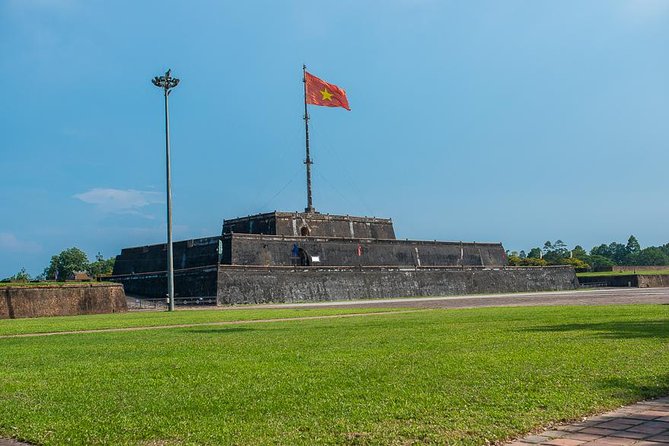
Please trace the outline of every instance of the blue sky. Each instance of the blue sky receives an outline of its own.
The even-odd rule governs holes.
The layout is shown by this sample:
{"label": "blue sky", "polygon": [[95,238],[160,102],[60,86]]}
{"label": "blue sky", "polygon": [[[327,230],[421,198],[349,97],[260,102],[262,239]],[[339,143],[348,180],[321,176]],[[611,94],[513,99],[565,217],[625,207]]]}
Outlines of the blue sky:
{"label": "blue sky", "polygon": [[503,242],[508,249],[527,249],[558,238],[588,248],[635,234],[643,246],[669,242],[667,196],[669,155],[669,2],[664,0],[456,1],[190,1],[0,0],[0,67],[2,75],[0,209],[0,279],[26,267],[31,274],[40,274],[52,255],[72,246],[107,257],[118,254],[122,248],[165,241],[163,104],[161,92],[149,82],[170,67],[182,81],[171,97],[174,220],[176,240],[219,234],[223,219],[272,210],[299,210],[305,207],[301,66],[305,62],[312,73],[347,90],[352,110],[311,107],[315,207],[322,212],[393,217],[398,238]]}

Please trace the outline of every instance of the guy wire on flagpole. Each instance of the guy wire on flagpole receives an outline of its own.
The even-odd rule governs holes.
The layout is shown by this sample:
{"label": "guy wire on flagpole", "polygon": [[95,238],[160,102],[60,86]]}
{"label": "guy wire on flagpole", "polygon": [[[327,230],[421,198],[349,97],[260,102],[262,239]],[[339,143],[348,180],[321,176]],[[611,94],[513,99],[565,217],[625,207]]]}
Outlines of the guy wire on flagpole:
{"label": "guy wire on flagpole", "polygon": [[311,213],[315,212],[312,202],[312,191],[311,170],[311,166],[313,163],[310,157],[309,136],[309,129],[308,124],[309,118],[307,108],[307,95],[306,72],[306,65],[303,65],[304,100],[304,113],[306,145],[306,161],[305,159],[307,182],[307,206],[304,212]]}

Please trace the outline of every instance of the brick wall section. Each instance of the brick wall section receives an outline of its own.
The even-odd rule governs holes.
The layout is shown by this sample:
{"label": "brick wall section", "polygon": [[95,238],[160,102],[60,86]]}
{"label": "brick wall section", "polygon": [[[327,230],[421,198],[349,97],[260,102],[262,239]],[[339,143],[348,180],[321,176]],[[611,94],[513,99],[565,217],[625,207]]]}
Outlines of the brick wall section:
{"label": "brick wall section", "polygon": [[[313,213],[300,213],[274,212],[233,219],[224,221],[223,234],[236,233],[295,236],[305,235],[323,237],[373,238],[386,239],[396,239],[393,227],[392,220],[372,217],[360,217]],[[308,234],[303,234],[303,229]]]}
{"label": "brick wall section", "polygon": [[[442,266],[504,266],[506,262],[504,247],[499,243],[474,243],[363,239],[338,239],[314,237],[283,237],[240,234],[228,235],[232,240],[231,263],[237,265],[291,266],[295,260],[291,256],[294,243],[309,255],[319,257],[320,266]],[[358,257],[358,244],[362,249],[362,255]]]}
{"label": "brick wall section", "polygon": [[[137,273],[158,272],[166,270],[167,252],[166,244],[159,244],[124,249],[116,258],[113,275],[121,275]],[[218,260],[218,242],[221,238],[217,236],[190,240],[173,242],[173,256],[175,269],[181,269],[198,267],[216,264]],[[223,250],[224,256],[220,261],[229,262],[230,245],[228,240],[222,240],[225,246]]]}
{"label": "brick wall section", "polygon": [[218,304],[237,304],[283,302],[306,302],[422,296],[437,296],[485,293],[515,292],[574,289],[578,284],[572,267],[509,267],[496,269],[476,268],[463,269],[449,268],[428,268],[413,270],[393,268],[248,268],[220,265],[218,271]]}
{"label": "brick wall section", "polygon": [[641,288],[668,287],[669,287],[669,275],[661,275],[638,275],[638,286]]}
{"label": "brick wall section", "polygon": [[[505,252],[501,243],[474,243],[373,239],[365,239],[277,236],[252,234],[235,234],[184,241],[174,243],[174,264],[176,270],[187,269],[215,265],[219,262],[218,245],[219,239],[223,247],[220,264],[289,266],[297,261],[291,256],[294,243],[309,256],[319,256],[321,266],[445,266],[502,266],[506,264]],[[166,271],[166,244],[126,248],[117,256],[113,276],[147,273],[157,273]],[[362,255],[358,257],[358,244],[362,249]]]}
{"label": "brick wall section", "polygon": [[122,285],[107,283],[95,284],[79,284],[56,286],[42,286],[38,287],[24,286],[7,286],[0,287],[0,319],[6,319],[51,316],[61,316],[123,312],[127,311],[127,303]]}
{"label": "brick wall section", "polygon": [[619,265],[613,266],[607,266],[595,267],[593,271],[600,272],[606,272],[610,271],[621,272],[652,271],[662,271],[669,270],[669,266],[641,266]]}
{"label": "brick wall section", "polygon": [[[217,292],[216,286],[217,274],[217,265],[207,267],[193,268],[185,270],[175,270],[175,300],[178,304],[180,299],[188,298],[207,297],[216,296]],[[154,298],[166,298],[167,294],[167,284],[166,271],[160,272],[116,276],[111,279],[115,282],[123,284],[126,294],[131,297]]]}

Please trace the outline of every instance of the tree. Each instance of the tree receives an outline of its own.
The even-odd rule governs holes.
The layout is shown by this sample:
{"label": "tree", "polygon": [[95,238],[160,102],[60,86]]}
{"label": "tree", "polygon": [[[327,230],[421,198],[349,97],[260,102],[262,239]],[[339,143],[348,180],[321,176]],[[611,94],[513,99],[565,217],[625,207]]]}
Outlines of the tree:
{"label": "tree", "polygon": [[543,258],[550,264],[561,264],[561,260],[569,257],[569,251],[566,245],[562,240],[559,239],[552,243],[548,240],[544,245],[543,254]]}
{"label": "tree", "polygon": [[579,259],[583,260],[587,257],[587,253],[583,247],[579,245],[576,245],[572,251],[572,253],[573,257]]}
{"label": "tree", "polygon": [[576,269],[584,271],[589,269],[590,265],[584,261],[580,259],[573,257],[575,258],[565,258],[561,259],[560,264],[573,266]]}
{"label": "tree", "polygon": [[526,258],[522,258],[518,256],[514,256],[512,255],[507,258],[508,265],[513,266],[545,266],[548,264],[545,260],[537,258],[532,258],[528,257]]}
{"label": "tree", "polygon": [[592,248],[590,252],[591,257],[592,256],[600,256],[605,257],[610,259],[611,257],[611,252],[608,245],[604,244],[600,245]]}
{"label": "tree", "polygon": [[106,260],[99,252],[96,256],[96,260],[88,265],[86,269],[87,273],[92,277],[95,277],[103,275],[110,275],[113,270],[115,259],[116,258],[112,257]]}
{"label": "tree", "polygon": [[521,250],[519,254],[519,256],[522,260],[523,259],[527,258],[527,256],[524,250]]}
{"label": "tree", "polygon": [[89,263],[86,254],[78,248],[74,247],[65,250],[56,256],[52,256],[49,266],[45,269],[44,274],[47,280],[54,280],[65,281],[76,271],[86,271]]}
{"label": "tree", "polygon": [[649,247],[640,251],[637,257],[639,265],[650,266],[660,266],[669,264],[669,256],[666,255],[661,248],[655,247]]}
{"label": "tree", "polygon": [[618,265],[622,265],[626,264],[629,256],[629,252],[626,246],[620,243],[614,242],[610,243],[608,248],[610,253],[609,257],[614,263]]}
{"label": "tree", "polygon": [[538,259],[542,257],[542,253],[540,248],[536,247],[534,248],[532,248],[527,255],[527,258],[534,258]]}
{"label": "tree", "polygon": [[628,239],[626,247],[627,251],[631,254],[638,254],[641,250],[640,244],[634,235],[630,235],[629,239]]}
{"label": "tree", "polygon": [[608,258],[600,255],[590,255],[587,259],[583,259],[593,268],[600,267],[615,266],[614,262]]}
{"label": "tree", "polygon": [[21,268],[21,270],[17,273],[16,274],[5,279],[2,281],[15,282],[27,282],[31,281],[31,276],[26,272],[25,268]]}

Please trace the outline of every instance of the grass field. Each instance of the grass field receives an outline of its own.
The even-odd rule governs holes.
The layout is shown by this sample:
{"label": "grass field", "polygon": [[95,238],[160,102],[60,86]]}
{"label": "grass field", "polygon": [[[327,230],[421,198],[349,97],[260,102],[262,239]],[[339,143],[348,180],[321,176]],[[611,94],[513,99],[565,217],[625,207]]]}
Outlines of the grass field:
{"label": "grass field", "polygon": [[640,266],[640,269],[635,271],[614,271],[592,272],[577,273],[576,276],[579,277],[595,277],[618,276],[635,275],[639,274],[644,275],[665,275],[669,274],[669,269],[665,270],[643,270]]}
{"label": "grass field", "polygon": [[344,307],[335,309],[245,309],[241,308],[235,309],[194,310],[178,311],[173,313],[149,311],[145,312],[133,312],[109,314],[22,319],[0,320],[0,336],[20,334],[92,330],[118,328],[149,327],[185,324],[201,324],[231,321],[240,321],[334,315],[351,313],[386,312],[398,311],[397,309],[349,308]]}
{"label": "grass field", "polygon": [[[201,326],[188,328],[0,339],[0,435],[48,445],[83,444],[143,445],[230,444],[480,444],[521,434],[553,421],[568,420],[644,398],[669,394],[669,305],[597,307],[540,307],[437,310],[336,319],[306,320],[227,326]],[[145,313],[109,318],[114,324],[140,317],[148,324],[172,324],[175,318],[208,318],[212,312]],[[0,330],[14,333],[45,329],[33,320],[0,321]],[[66,329],[69,320],[75,327],[105,325],[105,317],[59,318],[58,329]],[[278,315],[287,310],[264,310],[262,318]],[[215,313],[242,315],[245,310]]]}

